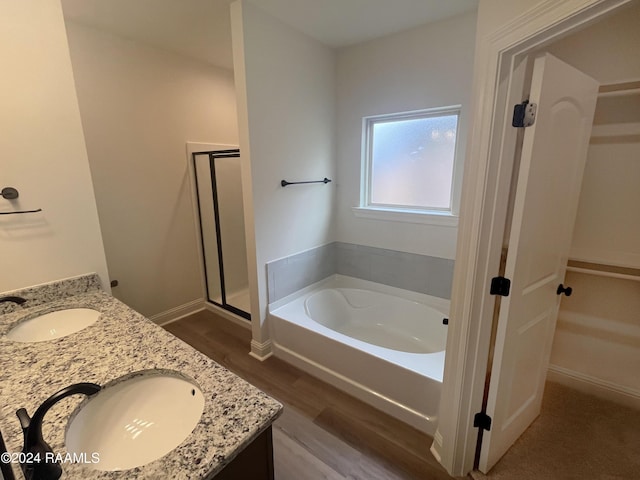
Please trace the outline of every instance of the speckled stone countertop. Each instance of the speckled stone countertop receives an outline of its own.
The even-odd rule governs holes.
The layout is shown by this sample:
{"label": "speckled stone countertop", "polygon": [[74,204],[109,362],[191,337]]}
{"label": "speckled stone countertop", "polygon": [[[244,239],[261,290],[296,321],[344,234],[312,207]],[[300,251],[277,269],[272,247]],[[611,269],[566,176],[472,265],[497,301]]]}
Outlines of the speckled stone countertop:
{"label": "speckled stone countertop", "polygon": [[[193,380],[201,389],[205,398],[204,412],[193,432],[172,452],[144,466],[120,472],[101,472],[80,464],[62,463],[64,479],[202,479],[214,476],[278,417],[282,409],[281,404],[101,290],[96,276],[86,276],[69,281],[2,294],[20,295],[30,300],[23,307],[10,307],[0,312],[0,427],[8,452],[21,452],[23,436],[15,411],[24,406],[31,416],[44,400],[62,388],[78,382],[92,382],[103,386],[133,372],[155,369],[174,371]],[[59,339],[36,343],[17,343],[6,338],[6,334],[20,321],[39,314],[65,308],[91,308],[102,312],[97,322],[81,331]],[[56,453],[66,453],[64,437],[69,418],[86,396],[74,395],[55,404],[45,416],[42,435]],[[12,465],[17,479],[22,479],[23,475],[18,465]]]}

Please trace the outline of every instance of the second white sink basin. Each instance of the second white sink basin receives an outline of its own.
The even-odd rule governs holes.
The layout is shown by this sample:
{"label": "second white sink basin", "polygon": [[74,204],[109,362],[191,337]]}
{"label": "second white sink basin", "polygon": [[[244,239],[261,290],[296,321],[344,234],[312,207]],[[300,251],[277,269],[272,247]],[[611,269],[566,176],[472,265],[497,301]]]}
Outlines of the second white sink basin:
{"label": "second white sink basin", "polygon": [[104,471],[125,470],[144,465],[165,455],[177,447],[195,429],[204,409],[204,396],[198,387],[181,376],[162,374],[142,374],[106,387],[87,402],[70,422],[65,437],[68,453],[83,454],[90,459],[96,452],[99,456],[99,461],[89,466],[94,469]]}
{"label": "second white sink basin", "polygon": [[7,334],[7,338],[14,341],[26,343],[48,341],[63,337],[79,331],[96,322],[100,315],[100,312],[92,309],[84,308],[74,308],[55,311],[34,317],[21,322],[17,325]]}

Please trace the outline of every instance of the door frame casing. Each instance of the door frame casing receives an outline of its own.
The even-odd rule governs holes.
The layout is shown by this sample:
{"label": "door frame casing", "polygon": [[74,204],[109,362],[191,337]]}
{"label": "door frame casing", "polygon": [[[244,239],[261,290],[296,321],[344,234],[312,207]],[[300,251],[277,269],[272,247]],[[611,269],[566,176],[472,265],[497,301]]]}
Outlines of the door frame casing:
{"label": "door frame casing", "polygon": [[451,305],[439,423],[431,449],[432,453],[452,476],[466,475],[473,468],[477,439],[477,430],[473,425],[474,415],[481,410],[487,372],[495,297],[489,296],[489,285],[492,277],[497,274],[507,220],[507,207],[514,159],[516,130],[507,125],[512,106],[507,104],[510,94],[523,86],[523,77],[514,72],[524,56],[552,42],[632,1],[628,0],[545,0],[485,37],[477,39],[475,58],[473,124],[466,160]]}

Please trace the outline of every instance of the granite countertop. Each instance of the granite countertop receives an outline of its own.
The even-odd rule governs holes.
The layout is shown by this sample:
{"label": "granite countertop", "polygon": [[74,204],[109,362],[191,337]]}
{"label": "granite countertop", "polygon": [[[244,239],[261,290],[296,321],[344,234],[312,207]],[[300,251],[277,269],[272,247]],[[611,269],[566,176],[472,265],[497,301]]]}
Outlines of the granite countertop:
{"label": "granite countertop", "polygon": [[[134,372],[155,369],[174,371],[193,380],[199,386],[205,397],[204,413],[193,432],[172,452],[144,466],[120,472],[101,472],[80,464],[63,463],[63,478],[70,479],[205,479],[216,474],[275,420],[282,411],[281,404],[100,289],[97,276],[93,275],[19,291],[2,293],[22,296],[29,299],[24,308],[3,305],[4,310],[0,312],[0,427],[8,452],[21,452],[23,439],[22,432],[15,411],[24,406],[31,416],[44,400],[62,388],[78,382],[91,382],[103,385]],[[84,330],[56,340],[36,343],[17,343],[6,338],[7,332],[25,318],[64,308],[91,308],[101,312],[99,319]],[[85,396],[74,395],[59,402],[45,415],[42,435],[56,453],[66,453],[64,435],[69,418]],[[24,478],[17,463],[13,468],[17,479]]]}

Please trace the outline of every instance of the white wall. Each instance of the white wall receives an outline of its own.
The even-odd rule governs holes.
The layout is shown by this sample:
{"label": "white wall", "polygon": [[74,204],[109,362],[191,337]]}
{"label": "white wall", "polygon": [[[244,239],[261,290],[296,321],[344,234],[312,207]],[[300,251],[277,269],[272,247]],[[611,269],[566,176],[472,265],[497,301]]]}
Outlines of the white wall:
{"label": "white wall", "polygon": [[544,3],[545,0],[540,0],[533,2],[529,0],[510,0],[506,2],[503,0],[479,0],[478,7],[478,16],[476,36],[477,41],[499,30],[504,25],[512,21],[537,5]]}
{"label": "white wall", "polygon": [[0,125],[0,187],[13,186],[21,192],[18,201],[12,202],[0,198],[0,211],[41,208],[43,213],[0,216],[0,291],[11,290],[91,272],[98,272],[105,290],[109,290],[109,280],[91,178],[74,84],[61,8],[58,1],[23,0],[18,2],[3,2],[0,8],[0,55],[2,59]]}
{"label": "white wall", "polygon": [[68,21],[69,44],[104,240],[111,277],[120,281],[113,294],[145,315],[163,321],[169,312],[189,307],[203,298],[201,273],[185,150],[187,141],[210,143],[237,144],[237,116],[232,72]]}
{"label": "white wall", "polygon": [[340,50],[337,59],[337,170],[338,179],[337,216],[337,236],[340,241],[453,259],[455,255],[457,228],[451,227],[355,218],[350,207],[359,206],[362,132],[362,117],[460,104],[462,108],[459,130],[458,159],[463,162],[470,108],[476,14],[471,13],[440,22],[430,24]]}
{"label": "white wall", "polygon": [[550,378],[590,393],[640,409],[640,326],[637,321],[640,308],[640,282],[625,279],[611,278],[579,273],[568,273],[564,283],[574,289],[572,296],[562,301],[551,353]]}
{"label": "white wall", "polygon": [[[250,247],[255,244],[256,258],[248,258],[253,278],[257,285],[258,298],[252,298],[252,313],[260,316],[253,323],[254,342],[262,342],[266,333],[262,327],[267,305],[266,263],[334,240],[332,217],[335,184],[280,187],[280,180],[286,179],[290,181],[334,178],[334,138],[335,56],[331,49],[288,26],[251,4],[237,2],[232,5],[232,23],[234,34],[234,71],[236,75],[239,111],[240,146],[244,158],[243,168],[250,178],[244,177],[245,203],[250,211],[245,219]],[[252,216],[255,232],[249,231]]]}

